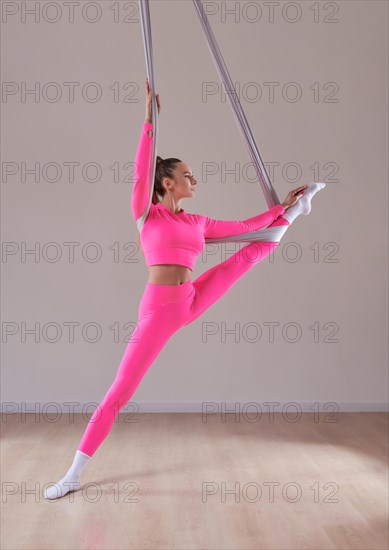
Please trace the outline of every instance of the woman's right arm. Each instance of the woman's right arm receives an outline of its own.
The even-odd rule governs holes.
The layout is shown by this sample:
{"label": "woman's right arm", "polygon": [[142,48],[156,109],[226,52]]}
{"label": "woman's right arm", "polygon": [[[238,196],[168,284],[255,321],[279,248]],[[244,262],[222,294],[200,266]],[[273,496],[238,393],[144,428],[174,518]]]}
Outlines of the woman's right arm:
{"label": "woman's right arm", "polygon": [[[142,129],[135,160],[134,173],[134,180],[131,203],[133,216],[136,222],[140,218],[147,208],[150,196],[153,192],[154,182],[150,182],[151,161],[153,140],[154,134],[152,120],[152,91],[149,85],[148,79],[146,77],[146,103],[145,118]],[[159,114],[161,108],[159,94],[156,95],[157,110]]]}
{"label": "woman's right arm", "polygon": [[151,122],[147,122],[148,118],[146,118],[142,127],[141,134],[135,159],[134,174],[134,180],[131,200],[132,212],[135,222],[139,219],[145,211],[149,201],[150,194],[152,194],[153,186],[150,180],[151,157],[152,153],[153,135],[153,126]]}

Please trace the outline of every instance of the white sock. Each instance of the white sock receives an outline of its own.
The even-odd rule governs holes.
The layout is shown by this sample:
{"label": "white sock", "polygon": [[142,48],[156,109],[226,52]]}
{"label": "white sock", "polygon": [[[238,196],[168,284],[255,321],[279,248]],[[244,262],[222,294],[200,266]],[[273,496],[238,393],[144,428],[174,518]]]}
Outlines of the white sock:
{"label": "white sock", "polygon": [[311,210],[311,201],[313,197],[319,190],[323,189],[327,185],[323,182],[313,182],[308,185],[304,191],[304,195],[298,200],[298,202],[286,210],[282,217],[288,220],[290,224],[295,220],[295,218],[302,214],[305,215],[309,214]]}
{"label": "white sock", "polygon": [[73,462],[71,466],[63,478],[57,483],[47,488],[44,492],[44,498],[49,499],[53,499],[61,497],[67,494],[68,492],[76,490],[80,488],[79,477],[85,465],[91,457],[77,449]]}

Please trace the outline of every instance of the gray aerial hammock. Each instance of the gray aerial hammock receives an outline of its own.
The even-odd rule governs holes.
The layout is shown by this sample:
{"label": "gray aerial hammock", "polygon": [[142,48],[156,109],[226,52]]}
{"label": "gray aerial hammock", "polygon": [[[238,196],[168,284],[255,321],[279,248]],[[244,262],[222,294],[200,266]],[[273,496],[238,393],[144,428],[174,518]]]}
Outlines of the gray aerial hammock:
{"label": "gray aerial hammock", "polygon": [[[243,138],[257,174],[264,196],[269,208],[281,203],[273,187],[252,134],[238,97],[234,89],[229,73],[219,49],[200,0],[192,0],[199,17],[202,28],[221,80],[225,87],[230,104],[234,113],[236,122]],[[150,188],[148,205],[143,213],[136,222],[140,233],[151,206],[155,175],[158,134],[158,116],[155,89],[156,91],[153,63],[151,28],[149,5],[149,0],[139,0],[140,16],[148,80],[152,91],[152,120],[154,136],[150,170]],[[215,238],[205,238],[205,243],[240,242],[271,241],[280,241],[286,230],[286,226],[275,226],[238,234]]]}

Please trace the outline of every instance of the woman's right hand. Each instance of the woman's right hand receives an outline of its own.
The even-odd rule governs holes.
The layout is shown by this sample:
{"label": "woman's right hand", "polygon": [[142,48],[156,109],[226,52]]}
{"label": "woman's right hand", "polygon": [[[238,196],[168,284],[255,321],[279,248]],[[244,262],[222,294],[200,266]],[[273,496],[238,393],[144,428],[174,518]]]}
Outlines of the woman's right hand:
{"label": "woman's right hand", "polygon": [[[146,107],[145,122],[151,123],[152,121],[152,91],[149,84],[147,77],[146,79]],[[157,94],[156,97],[157,106],[158,110],[158,115],[160,112],[160,103],[159,94]]]}

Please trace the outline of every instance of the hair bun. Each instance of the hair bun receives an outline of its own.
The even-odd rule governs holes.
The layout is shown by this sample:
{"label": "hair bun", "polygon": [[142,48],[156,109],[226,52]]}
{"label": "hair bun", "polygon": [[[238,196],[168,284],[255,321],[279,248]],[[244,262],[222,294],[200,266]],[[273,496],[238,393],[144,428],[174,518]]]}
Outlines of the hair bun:
{"label": "hair bun", "polygon": [[157,165],[163,162],[163,159],[159,156],[157,156],[156,161],[156,163]]}

